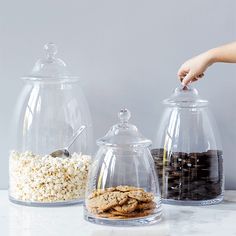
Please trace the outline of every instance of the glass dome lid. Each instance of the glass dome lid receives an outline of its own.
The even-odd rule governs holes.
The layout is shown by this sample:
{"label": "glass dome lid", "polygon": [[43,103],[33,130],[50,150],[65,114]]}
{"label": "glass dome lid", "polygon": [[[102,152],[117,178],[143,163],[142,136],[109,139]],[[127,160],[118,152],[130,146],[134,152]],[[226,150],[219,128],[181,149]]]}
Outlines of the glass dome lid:
{"label": "glass dome lid", "polygon": [[35,64],[30,74],[26,76],[23,77],[23,79],[28,80],[44,81],[59,82],[69,82],[78,81],[78,76],[73,76],[68,72],[66,63],[62,60],[56,56],[58,51],[57,48],[55,44],[50,42],[44,45],[45,55],[45,57],[38,59]]}
{"label": "glass dome lid", "polygon": [[119,113],[118,112],[119,123],[112,126],[106,135],[102,138],[97,140],[97,145],[101,146],[101,145],[117,147],[119,146],[124,147],[131,147],[142,146],[146,147],[151,145],[152,144],[151,140],[148,139],[143,136],[139,131],[136,126],[128,122],[131,117],[131,112],[127,109],[121,109]]}
{"label": "glass dome lid", "polygon": [[197,107],[206,106],[208,103],[208,101],[203,99],[200,97],[198,92],[197,89],[190,86],[180,86],[182,87],[177,87],[174,91],[174,93],[168,98],[163,101],[164,104],[172,106],[187,107]]}

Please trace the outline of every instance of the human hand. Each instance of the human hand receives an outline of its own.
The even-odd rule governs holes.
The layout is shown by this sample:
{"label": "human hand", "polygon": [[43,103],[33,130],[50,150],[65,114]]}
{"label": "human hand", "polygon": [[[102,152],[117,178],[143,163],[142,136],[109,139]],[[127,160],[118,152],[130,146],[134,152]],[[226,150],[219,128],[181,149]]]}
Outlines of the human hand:
{"label": "human hand", "polygon": [[183,64],[182,65],[178,71],[178,76],[184,86],[188,85],[190,83],[198,80],[204,76],[204,73],[206,70],[211,64],[211,58],[208,51],[204,53],[199,55],[195,57],[188,60]]}

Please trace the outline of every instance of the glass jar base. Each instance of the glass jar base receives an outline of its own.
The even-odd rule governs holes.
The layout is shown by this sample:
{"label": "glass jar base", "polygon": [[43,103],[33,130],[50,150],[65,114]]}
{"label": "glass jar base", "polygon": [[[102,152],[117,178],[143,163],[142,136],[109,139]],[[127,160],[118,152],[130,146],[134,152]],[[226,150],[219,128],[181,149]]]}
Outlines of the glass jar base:
{"label": "glass jar base", "polygon": [[99,218],[94,216],[89,213],[88,212],[85,208],[84,211],[84,219],[89,222],[102,225],[105,225],[121,227],[127,226],[125,227],[134,226],[142,226],[155,224],[161,221],[162,211],[163,210],[159,209],[158,212],[149,216],[136,218],[130,219],[117,219]]}
{"label": "glass jar base", "polygon": [[18,200],[10,196],[9,195],[9,199],[12,203],[26,206],[39,207],[57,207],[73,205],[78,204],[82,204],[84,201],[80,199],[78,200],[61,201],[55,202],[34,202]]}
{"label": "glass jar base", "polygon": [[212,205],[218,204],[222,202],[224,197],[223,194],[213,199],[205,200],[180,200],[166,199],[162,199],[162,203],[166,204],[175,205],[193,206],[197,206]]}

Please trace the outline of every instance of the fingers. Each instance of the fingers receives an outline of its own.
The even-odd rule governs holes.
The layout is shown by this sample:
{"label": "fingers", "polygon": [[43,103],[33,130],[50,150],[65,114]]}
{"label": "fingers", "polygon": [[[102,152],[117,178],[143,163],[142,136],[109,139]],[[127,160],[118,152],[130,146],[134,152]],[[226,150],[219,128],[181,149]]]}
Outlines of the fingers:
{"label": "fingers", "polygon": [[178,72],[177,74],[181,82],[182,82],[182,81],[184,78],[189,72],[190,71],[181,67]]}
{"label": "fingers", "polygon": [[182,80],[182,82],[181,82],[183,86],[187,86],[192,80],[193,82],[193,79],[195,79],[194,75],[193,75],[190,73],[188,73]]}
{"label": "fingers", "polygon": [[185,77],[180,79],[183,86],[186,86],[192,82],[198,81],[198,80],[204,76],[204,73],[200,74],[201,75],[196,76],[190,72],[185,76]]}
{"label": "fingers", "polygon": [[199,77],[196,78],[202,78],[204,75],[204,73],[203,73],[197,76]]}
{"label": "fingers", "polygon": [[181,82],[182,82],[187,75],[188,73],[187,72],[185,73],[179,74],[178,76]]}

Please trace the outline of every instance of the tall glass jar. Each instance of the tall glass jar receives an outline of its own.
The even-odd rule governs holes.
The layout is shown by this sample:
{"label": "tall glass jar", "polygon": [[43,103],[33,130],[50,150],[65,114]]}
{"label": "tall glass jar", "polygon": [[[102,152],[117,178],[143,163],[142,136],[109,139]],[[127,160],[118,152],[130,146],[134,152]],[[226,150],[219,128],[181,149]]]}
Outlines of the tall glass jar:
{"label": "tall glass jar", "polygon": [[220,203],[223,199],[224,180],[223,173],[223,166],[222,149],[217,128],[214,118],[209,110],[207,101],[200,98],[196,89],[189,87],[178,87],[169,99],[163,100],[166,107],[153,146],[152,153],[159,176],[163,202],[175,204],[194,205],[202,205]]}
{"label": "tall glass jar", "polygon": [[[23,77],[24,86],[20,96],[17,102],[13,125],[13,143],[9,161],[9,196],[11,201],[15,203],[30,205],[51,206],[56,205],[72,204],[81,202],[84,198],[88,169],[91,162],[92,126],[89,109],[85,98],[79,84],[78,77],[70,76],[67,70],[66,64],[60,59],[56,57],[57,49],[54,43],[49,43],[45,45],[45,57],[37,61],[30,75]],[[58,156],[49,155],[56,150],[62,150],[67,147],[78,131],[81,126],[85,126],[85,130],[75,141],[70,147],[68,155]]]}
{"label": "tall glass jar", "polygon": [[151,141],[147,139],[138,131],[137,127],[129,123],[130,113],[127,109],[123,109],[118,113],[119,123],[113,126],[104,137],[98,140],[99,149],[92,164],[89,175],[84,210],[84,218],[89,221],[100,224],[115,225],[122,225],[126,226],[152,224],[158,222],[161,218],[161,199],[157,176],[154,167],[154,163],[149,148]]}

